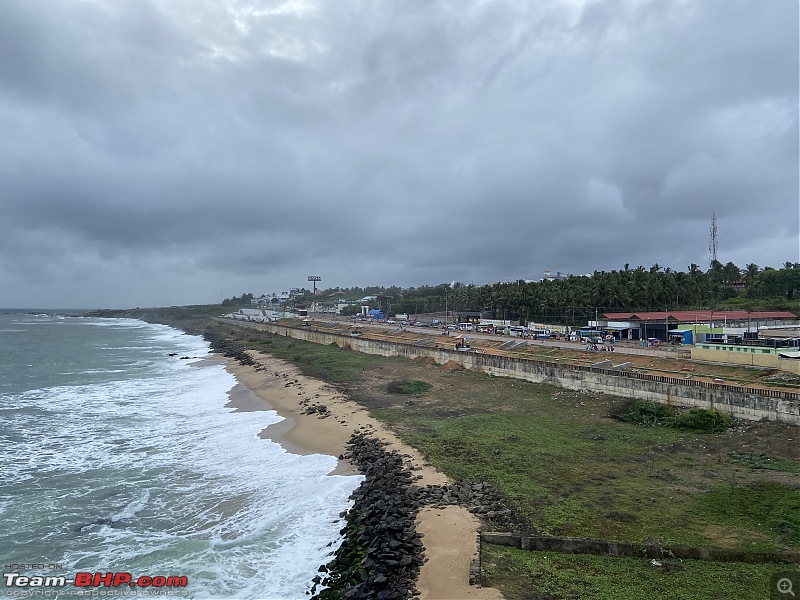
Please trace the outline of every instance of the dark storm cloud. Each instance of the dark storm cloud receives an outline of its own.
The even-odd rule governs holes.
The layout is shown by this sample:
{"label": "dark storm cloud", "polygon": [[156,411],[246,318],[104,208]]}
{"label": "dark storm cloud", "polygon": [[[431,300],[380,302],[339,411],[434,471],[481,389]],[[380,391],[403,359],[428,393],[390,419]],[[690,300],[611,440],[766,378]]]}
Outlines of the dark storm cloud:
{"label": "dark storm cloud", "polygon": [[658,1],[438,2],[122,1],[118,2],[9,0],[0,4],[0,190],[4,217],[0,223],[0,274],[6,282],[0,304],[34,305],[42,295],[58,294],[53,303],[128,305],[167,302],[165,288],[173,302],[210,302],[223,286],[231,293],[270,291],[303,284],[308,272],[323,275],[323,285],[414,285],[456,280],[478,283],[540,277],[544,268],[580,273],[653,262],[683,270],[692,262],[706,266],[710,213],[719,216],[721,260],[775,265],[798,258],[798,4],[788,0],[754,3],[743,0]]}

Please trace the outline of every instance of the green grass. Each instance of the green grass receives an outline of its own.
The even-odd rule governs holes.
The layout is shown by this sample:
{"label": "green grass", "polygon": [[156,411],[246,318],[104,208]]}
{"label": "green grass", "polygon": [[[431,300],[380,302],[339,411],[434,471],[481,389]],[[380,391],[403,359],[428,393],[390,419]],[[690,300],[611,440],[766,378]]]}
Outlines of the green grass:
{"label": "green grass", "polygon": [[734,451],[729,454],[728,460],[731,462],[744,465],[753,470],[764,470],[781,471],[791,473],[800,473],[800,467],[793,461],[779,457],[769,455],[763,452],[752,452]]}
{"label": "green grass", "polygon": [[[644,488],[652,487],[649,481],[632,478],[608,457],[608,449],[601,449],[604,444],[582,434],[580,429],[547,417],[512,414],[475,415],[444,421],[427,421],[425,425],[430,434],[411,432],[404,435],[404,439],[424,452],[430,462],[455,479],[488,480],[495,482],[516,509],[526,515],[538,531],[556,535],[580,535],[592,537],[628,537],[630,524],[596,517],[598,513],[643,513],[642,509],[631,499],[631,495],[639,498],[648,493]],[[632,451],[640,453],[636,438],[616,437],[610,444],[615,447],[629,446]],[[661,534],[672,533],[668,528]]]}
{"label": "green grass", "polygon": [[248,347],[267,353],[292,363],[299,367],[303,374],[334,384],[339,384],[351,381],[359,377],[365,370],[373,368],[381,364],[385,358],[342,349],[333,344],[324,346],[317,344],[251,330],[244,341]]}
{"label": "green grass", "polygon": [[662,567],[653,567],[649,559],[619,558],[566,554],[551,552],[533,552],[498,546],[485,545],[483,555],[485,585],[498,587],[507,598],[525,599],[602,600],[682,600],[690,598],[714,599],[761,600],[770,597],[770,586],[772,575],[790,570],[790,566],[779,564],[724,563],[690,560],[674,560],[662,561]]}
{"label": "green grass", "polygon": [[[715,487],[698,498],[695,503],[696,510],[705,514],[711,519],[730,526],[753,531],[760,531],[779,539],[785,544],[800,545],[800,489],[771,482],[759,482],[749,485],[723,485]],[[750,541],[748,545],[758,550],[759,543]]]}
{"label": "green grass", "polygon": [[451,419],[426,418],[404,406],[402,411],[382,409],[378,416],[404,428],[403,439],[421,450],[430,462],[454,479],[493,481],[503,491],[512,507],[528,517],[532,529],[545,534],[676,545],[727,547],[745,550],[778,550],[787,545],[800,545],[792,530],[792,511],[797,512],[798,489],[778,484],[754,490],[752,501],[761,494],[765,509],[775,507],[769,519],[760,514],[750,519],[749,513],[734,512],[732,506],[745,507],[745,501],[733,505],[729,483],[716,484],[720,463],[701,465],[677,450],[692,441],[682,432],[666,428],[643,428],[610,421],[596,424],[590,429],[579,423],[552,415],[509,412],[468,415]]}

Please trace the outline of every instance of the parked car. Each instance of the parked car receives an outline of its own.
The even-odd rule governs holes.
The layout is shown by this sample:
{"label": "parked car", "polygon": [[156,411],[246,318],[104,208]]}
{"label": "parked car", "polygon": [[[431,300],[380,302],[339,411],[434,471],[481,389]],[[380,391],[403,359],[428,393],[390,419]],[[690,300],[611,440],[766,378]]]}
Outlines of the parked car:
{"label": "parked car", "polygon": [[386,323],[392,325],[396,324],[396,321],[392,319],[390,319],[386,321]]}

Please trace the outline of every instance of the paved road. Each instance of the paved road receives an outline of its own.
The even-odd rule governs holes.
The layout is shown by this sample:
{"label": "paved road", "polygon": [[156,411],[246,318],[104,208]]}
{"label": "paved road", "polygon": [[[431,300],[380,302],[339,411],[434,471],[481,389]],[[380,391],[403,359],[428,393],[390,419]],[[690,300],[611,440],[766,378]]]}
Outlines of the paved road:
{"label": "paved road", "polygon": [[[623,354],[645,356],[659,358],[688,358],[689,349],[684,347],[670,347],[666,349],[645,348],[623,342],[614,345],[614,355]],[[392,325],[354,321],[352,319],[323,314],[315,314],[314,319],[321,321],[339,321],[343,327],[348,327],[354,324],[360,324],[374,328],[388,331],[396,329],[399,325]],[[560,348],[575,351],[585,350],[587,345],[575,342],[552,340],[541,340],[527,339],[530,345]],[[404,326],[404,330],[435,339],[447,336],[441,336],[443,330],[439,329],[408,326]],[[518,338],[471,332],[465,334],[473,339],[482,339],[494,341],[506,341]],[[451,331],[451,335],[462,335],[463,332]],[[598,352],[602,355],[606,354]]]}

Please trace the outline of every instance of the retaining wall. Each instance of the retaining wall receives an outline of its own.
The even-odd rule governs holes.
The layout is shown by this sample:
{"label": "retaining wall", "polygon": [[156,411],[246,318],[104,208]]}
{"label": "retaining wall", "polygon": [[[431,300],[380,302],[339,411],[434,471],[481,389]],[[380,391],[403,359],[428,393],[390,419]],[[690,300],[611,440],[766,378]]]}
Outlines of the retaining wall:
{"label": "retaining wall", "polygon": [[573,390],[584,389],[616,396],[646,400],[670,405],[706,408],[727,413],[737,418],[753,420],[766,419],[800,425],[800,394],[775,390],[752,388],[694,380],[575,365],[562,365],[520,357],[490,355],[477,352],[460,352],[453,350],[417,345],[408,342],[376,340],[303,328],[271,324],[253,324],[237,322],[237,325],[247,326],[294,338],[325,345],[334,344],[368,354],[387,356],[400,356],[411,359],[422,357],[431,358],[439,365],[454,361],[466,368],[497,376],[515,378],[537,383],[546,383]]}
{"label": "retaining wall", "polygon": [[563,552],[567,553],[600,555],[618,557],[632,557],[656,559],[667,558],[709,560],[728,562],[747,562],[751,563],[770,562],[779,562],[800,563],[800,554],[792,551],[762,552],[753,552],[723,549],[676,546],[665,547],[655,544],[640,544],[588,539],[542,536],[528,536],[519,534],[500,532],[482,532],[480,542],[513,547],[521,550]]}

